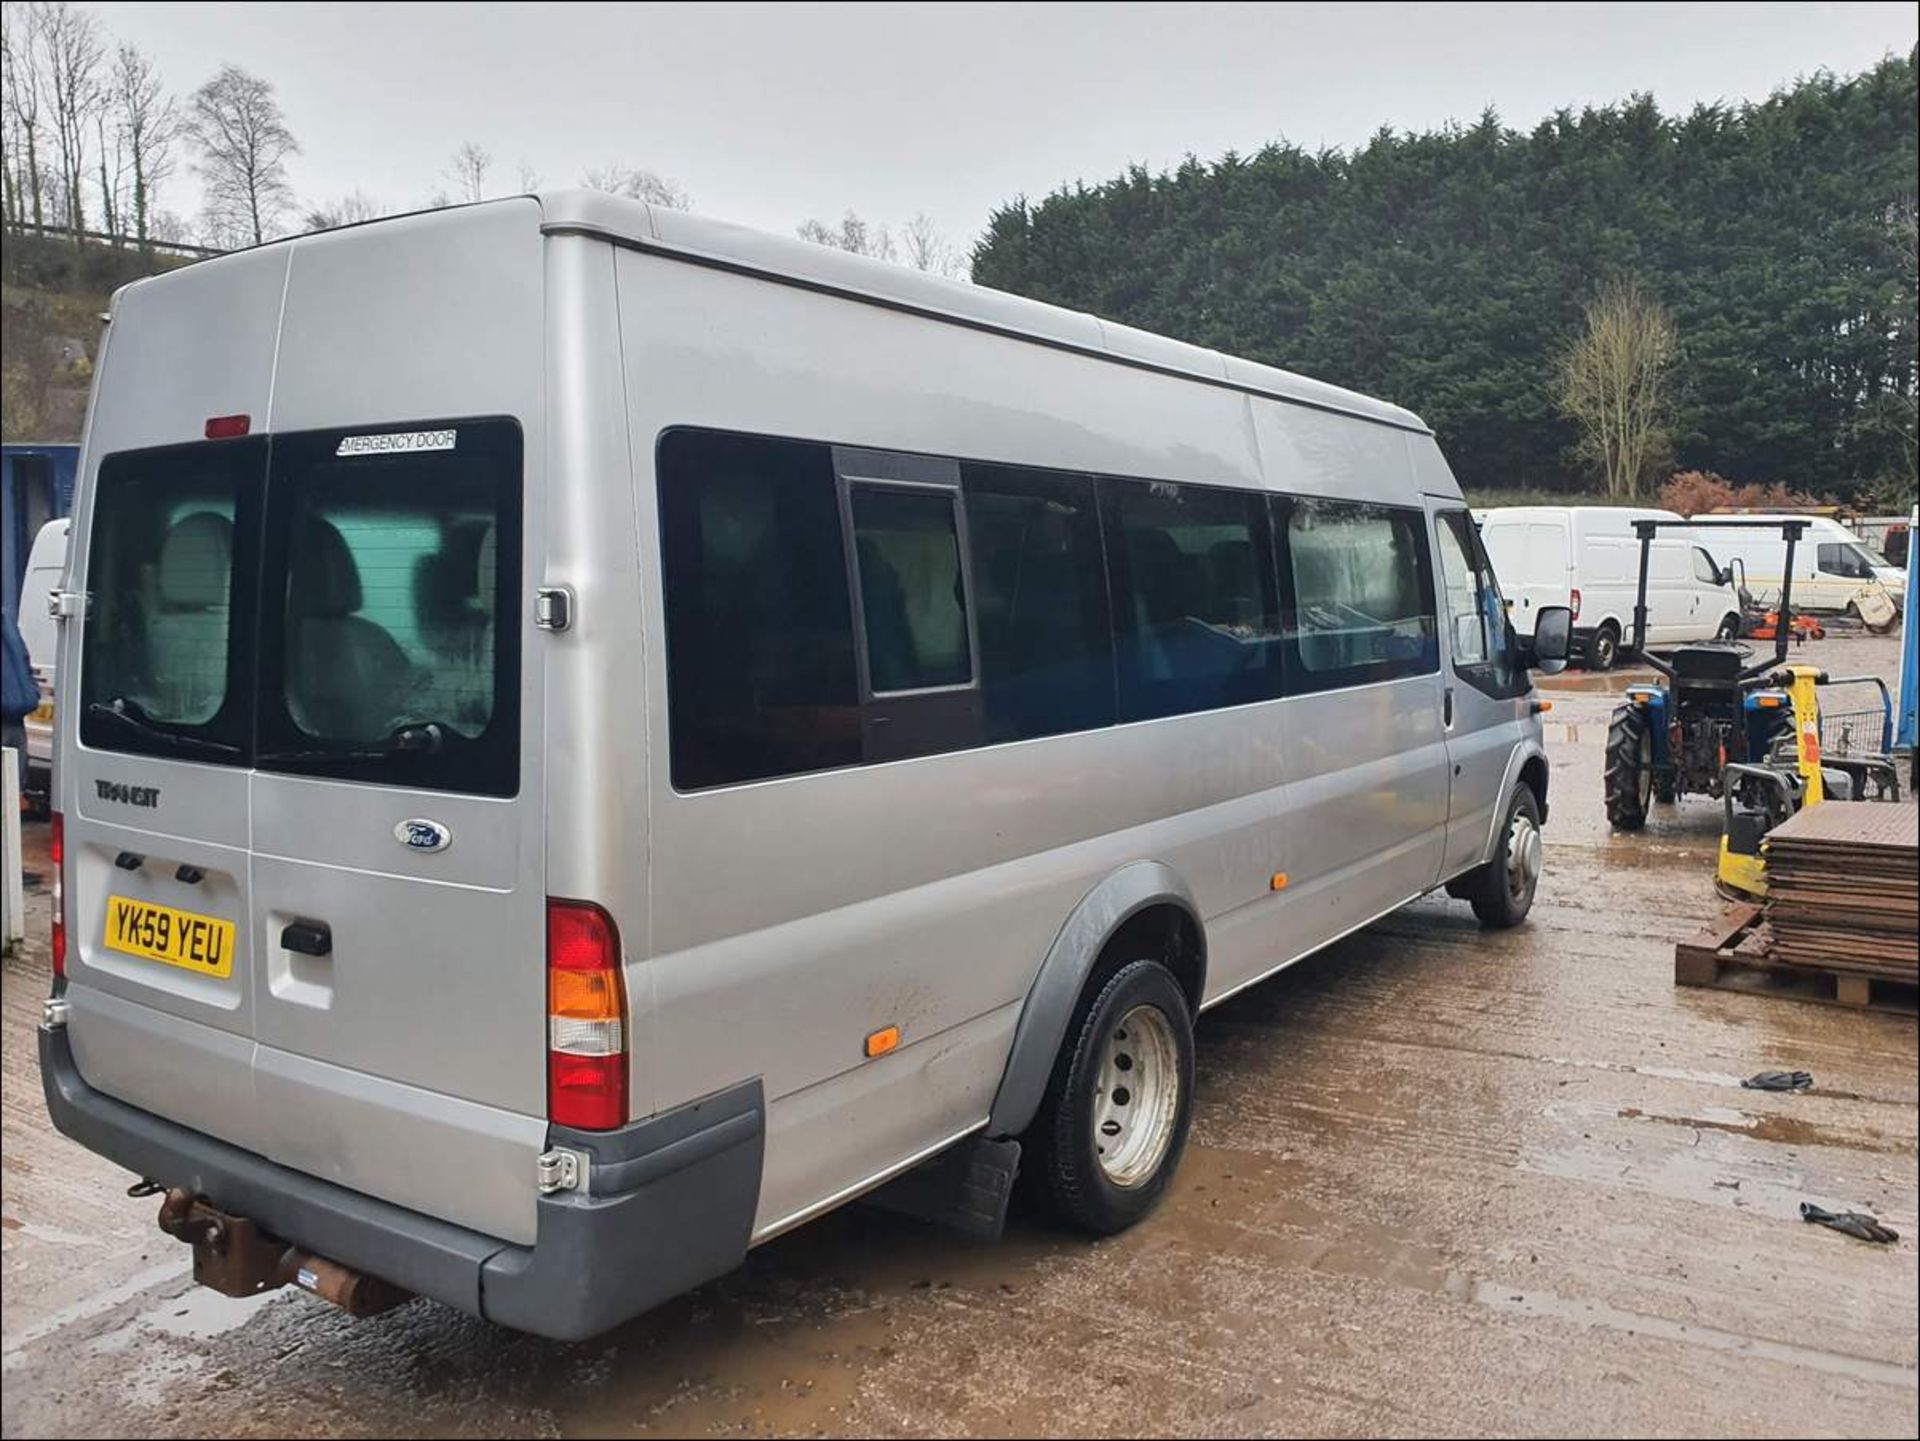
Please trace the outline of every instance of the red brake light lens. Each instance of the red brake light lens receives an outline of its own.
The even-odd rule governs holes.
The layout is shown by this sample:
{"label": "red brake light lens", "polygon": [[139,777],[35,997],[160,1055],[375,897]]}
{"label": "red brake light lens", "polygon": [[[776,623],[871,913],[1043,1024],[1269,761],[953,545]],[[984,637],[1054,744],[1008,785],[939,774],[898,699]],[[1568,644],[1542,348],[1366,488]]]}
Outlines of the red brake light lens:
{"label": "red brake light lens", "polygon": [[578,1129],[609,1130],[624,1125],[628,1118],[628,1059],[625,1035],[626,1009],[618,930],[608,912],[590,903],[549,900],[547,918],[549,1066],[549,1118],[553,1123]]}
{"label": "red brake light lens", "polygon": [[56,979],[64,976],[66,953],[66,928],[64,906],[64,822],[62,813],[54,812],[51,817],[49,844],[49,857],[52,869],[52,915],[50,931],[50,947],[52,974]]}
{"label": "red brake light lens", "polygon": [[1577,588],[1573,588],[1570,593],[1572,619],[1578,620],[1581,608],[1581,591]]}
{"label": "red brake light lens", "polygon": [[250,416],[246,414],[235,414],[208,418],[205,423],[204,433],[206,440],[243,437],[250,433]]}

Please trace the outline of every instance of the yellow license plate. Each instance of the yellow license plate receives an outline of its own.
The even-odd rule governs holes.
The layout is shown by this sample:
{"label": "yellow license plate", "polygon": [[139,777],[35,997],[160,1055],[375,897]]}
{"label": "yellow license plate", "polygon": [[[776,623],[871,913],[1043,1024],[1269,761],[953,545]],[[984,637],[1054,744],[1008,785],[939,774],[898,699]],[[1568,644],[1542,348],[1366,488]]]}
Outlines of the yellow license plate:
{"label": "yellow license plate", "polygon": [[121,952],[173,965],[203,975],[225,979],[231,975],[235,942],[234,923],[146,902],[110,896],[107,903],[106,946]]}

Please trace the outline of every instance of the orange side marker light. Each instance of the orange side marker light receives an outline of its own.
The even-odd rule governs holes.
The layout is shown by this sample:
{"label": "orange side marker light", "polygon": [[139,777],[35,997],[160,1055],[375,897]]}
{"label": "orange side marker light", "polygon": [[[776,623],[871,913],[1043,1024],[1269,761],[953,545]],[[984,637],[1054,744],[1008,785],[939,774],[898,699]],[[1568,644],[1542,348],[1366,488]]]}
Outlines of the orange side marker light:
{"label": "orange side marker light", "polygon": [[864,1045],[866,1058],[876,1058],[888,1053],[897,1048],[900,1040],[900,1032],[898,1026],[889,1026],[871,1033],[866,1037]]}
{"label": "orange side marker light", "polygon": [[1287,873],[1281,872],[1272,874],[1270,881],[1270,889],[1277,892],[1283,890],[1287,887],[1289,878]]}

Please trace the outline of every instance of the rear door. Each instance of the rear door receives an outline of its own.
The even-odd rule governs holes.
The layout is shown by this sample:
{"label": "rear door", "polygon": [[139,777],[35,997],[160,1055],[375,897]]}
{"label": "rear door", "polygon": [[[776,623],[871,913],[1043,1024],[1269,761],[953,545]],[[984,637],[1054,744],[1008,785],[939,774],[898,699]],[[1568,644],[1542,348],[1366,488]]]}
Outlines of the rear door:
{"label": "rear door", "polygon": [[531,1183],[526,1147],[538,1141],[544,1086],[541,905],[521,815],[521,590],[523,438],[513,419],[436,418],[405,430],[324,430],[274,437],[265,506],[249,925],[255,964],[255,1096],[270,1125],[265,1152],[298,1169],[502,1232]]}
{"label": "rear door", "polygon": [[1510,607],[1511,619],[1518,633],[1531,636],[1537,611],[1545,605],[1568,605],[1571,569],[1568,528],[1564,520],[1532,520],[1494,524],[1481,528],[1481,538]]}
{"label": "rear door", "polygon": [[67,970],[76,1063],[95,1088],[253,1150],[263,1144],[252,1084],[255,962],[250,930],[249,775],[251,635],[267,445],[256,438],[120,450],[101,460],[91,493],[84,584],[92,599],[80,625],[79,687],[68,684],[60,713],[69,738],[60,776],[66,835]]}

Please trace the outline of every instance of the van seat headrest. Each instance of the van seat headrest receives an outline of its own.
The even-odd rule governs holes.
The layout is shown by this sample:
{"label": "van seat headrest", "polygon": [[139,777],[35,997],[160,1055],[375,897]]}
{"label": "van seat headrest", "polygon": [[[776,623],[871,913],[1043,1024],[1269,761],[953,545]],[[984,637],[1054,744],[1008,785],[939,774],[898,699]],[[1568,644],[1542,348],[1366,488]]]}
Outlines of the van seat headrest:
{"label": "van seat headrest", "polygon": [[289,609],[296,616],[309,619],[338,619],[359,611],[362,603],[361,580],[356,562],[340,530],[331,522],[317,515],[307,517],[292,557]]}
{"label": "van seat headrest", "polygon": [[228,604],[233,525],[226,517],[211,511],[199,511],[183,517],[170,527],[161,547],[158,566],[158,587],[160,603],[167,609],[180,611],[221,607]]}

